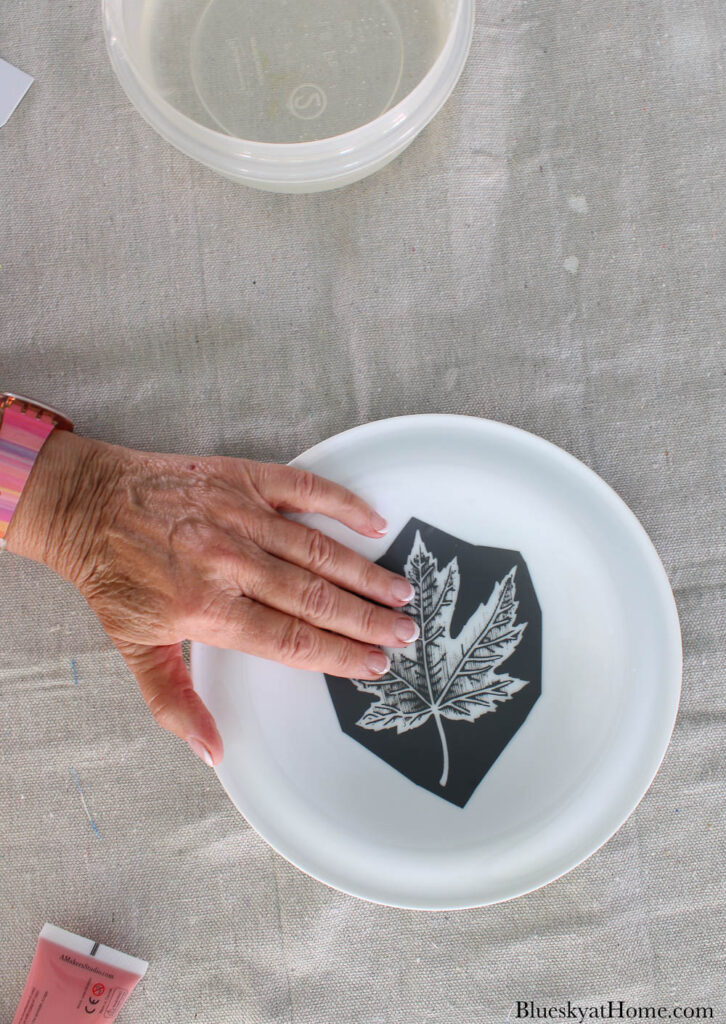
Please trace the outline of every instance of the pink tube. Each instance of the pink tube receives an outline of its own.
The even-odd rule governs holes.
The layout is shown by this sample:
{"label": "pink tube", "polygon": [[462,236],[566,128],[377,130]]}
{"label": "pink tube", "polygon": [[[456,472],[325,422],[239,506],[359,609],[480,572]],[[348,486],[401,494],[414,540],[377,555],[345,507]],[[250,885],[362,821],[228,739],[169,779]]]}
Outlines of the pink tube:
{"label": "pink tube", "polygon": [[148,966],[145,962],[46,923],[41,931],[36,951],[22,997],[12,1024],[76,1024],[93,1021],[105,1024],[114,1020],[131,992],[144,975]]}

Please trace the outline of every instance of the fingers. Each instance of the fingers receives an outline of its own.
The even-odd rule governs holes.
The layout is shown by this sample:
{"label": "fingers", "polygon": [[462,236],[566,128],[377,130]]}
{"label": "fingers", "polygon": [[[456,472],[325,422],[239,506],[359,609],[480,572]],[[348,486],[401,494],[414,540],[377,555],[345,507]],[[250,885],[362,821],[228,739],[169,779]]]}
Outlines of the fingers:
{"label": "fingers", "polygon": [[259,547],[277,557],[283,559],[326,579],[330,582],[378,603],[399,607],[411,601],[416,591],[407,579],[373,563],[317,530],[313,530],[277,515],[268,515],[261,523],[255,537]]}
{"label": "fingers", "polygon": [[223,755],[222,740],[212,716],[195,691],[182,655],[181,645],[150,647],[124,641],[113,640],[136,679],[150,711],[159,725],[187,742],[196,755],[211,766],[220,762]]}
{"label": "fingers", "polygon": [[316,512],[337,520],[357,532],[372,537],[381,537],[387,532],[386,520],[360,498],[340,485],[301,469],[269,463],[252,464],[251,470],[255,476],[255,484],[269,504],[278,511],[301,512]]}
{"label": "fingers", "polygon": [[235,581],[244,595],[265,605],[286,613],[314,626],[363,642],[392,647],[404,647],[416,640],[419,633],[418,625],[408,616],[373,603],[340,588],[322,577],[259,549],[253,554],[247,550],[232,568]]}
{"label": "fingers", "polygon": [[390,666],[390,658],[378,648],[319,629],[294,617],[240,595],[230,599],[226,616],[212,624],[202,621],[191,628],[190,638],[207,644],[240,651],[297,668],[350,678],[373,680],[385,674]]}

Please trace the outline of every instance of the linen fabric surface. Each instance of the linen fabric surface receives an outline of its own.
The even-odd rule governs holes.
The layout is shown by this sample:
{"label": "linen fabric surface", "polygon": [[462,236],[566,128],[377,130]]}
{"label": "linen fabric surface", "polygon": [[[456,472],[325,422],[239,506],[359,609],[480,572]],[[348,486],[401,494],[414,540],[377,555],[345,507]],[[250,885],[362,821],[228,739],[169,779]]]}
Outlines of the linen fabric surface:
{"label": "linen fabric surface", "polygon": [[0,559],[0,925],[2,932],[0,1020],[14,1014],[42,923],[50,921],[150,961],[150,969],[119,1019],[150,1024],[321,1024],[472,1024],[516,1019],[515,1001],[714,1007],[715,1020],[724,1009],[723,743],[725,594],[726,280],[724,261],[724,5],[722,0],[491,0],[480,2],[471,59],[450,102],[416,142],[386,170],[346,190],[315,196],[269,196],[217,177],[164,143],[131,107],[114,78],[103,46],[99,5],[88,0],[17,0],[0,4],[0,54],[36,80],[0,135],[0,386],[61,408],[84,434],[148,450],[235,455],[284,462],[332,433],[375,418],[421,412],[465,413],[505,421],[542,435],[580,457],[620,493],[648,530],[669,572],[681,615],[685,653],[684,693],[673,740],[653,786],[621,831],[583,865],[541,890],[507,904],[456,913],[407,912],[360,902],[308,878],[270,850],[233,808],[212,772],[154,723],[121,659],[78,593],[44,568],[6,553]]}

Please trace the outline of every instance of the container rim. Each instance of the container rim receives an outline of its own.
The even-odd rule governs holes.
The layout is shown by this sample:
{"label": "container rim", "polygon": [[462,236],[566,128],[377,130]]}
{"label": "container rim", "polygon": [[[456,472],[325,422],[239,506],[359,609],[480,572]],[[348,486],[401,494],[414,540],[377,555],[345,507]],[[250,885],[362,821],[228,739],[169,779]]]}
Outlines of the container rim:
{"label": "container rim", "polygon": [[253,178],[263,181],[305,182],[323,177],[338,177],[384,160],[393,152],[404,147],[435,115],[451,93],[464,67],[472,39],[474,23],[474,0],[457,0],[447,38],[437,58],[417,86],[393,107],[366,124],[339,135],[301,143],[274,143],[241,139],[202,125],[179,111],[155,90],[133,57],[122,15],[120,0],[102,0],[103,28],[111,63],[123,89],[142,116],[169,142],[211,167],[234,177]]}

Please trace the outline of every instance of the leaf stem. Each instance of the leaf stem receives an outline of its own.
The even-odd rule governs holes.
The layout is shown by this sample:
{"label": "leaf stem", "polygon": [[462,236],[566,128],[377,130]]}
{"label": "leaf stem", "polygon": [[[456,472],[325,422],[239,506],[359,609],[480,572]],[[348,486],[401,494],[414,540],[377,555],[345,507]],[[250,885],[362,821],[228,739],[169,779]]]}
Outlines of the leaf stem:
{"label": "leaf stem", "polygon": [[448,780],[449,764],[449,756],[448,747],[440,716],[437,711],[434,711],[434,717],[441,741],[443,756],[443,761],[442,774],[439,783],[442,787],[446,786]]}

